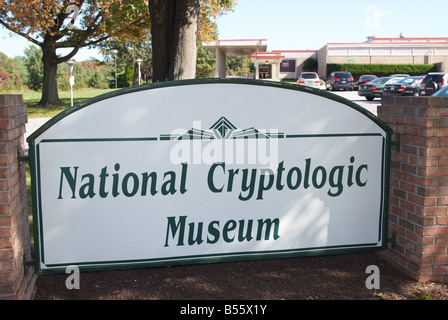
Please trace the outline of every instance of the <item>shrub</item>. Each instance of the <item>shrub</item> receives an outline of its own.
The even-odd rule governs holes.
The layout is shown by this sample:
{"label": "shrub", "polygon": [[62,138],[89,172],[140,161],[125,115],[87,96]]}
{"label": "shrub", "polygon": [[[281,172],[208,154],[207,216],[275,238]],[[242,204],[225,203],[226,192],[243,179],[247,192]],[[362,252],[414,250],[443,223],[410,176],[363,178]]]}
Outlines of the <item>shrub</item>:
{"label": "shrub", "polygon": [[106,76],[101,72],[97,70],[96,70],[93,75],[89,81],[89,86],[93,88],[100,89],[107,89],[108,87]]}
{"label": "shrub", "polygon": [[414,291],[413,294],[416,300],[433,300],[432,296],[428,294],[424,291]]}
{"label": "shrub", "polygon": [[9,75],[5,73],[0,71],[0,84],[5,84],[10,78],[10,76]]}
{"label": "shrub", "polygon": [[317,69],[318,65],[317,61],[313,58],[310,57],[305,60],[303,64],[303,71],[308,72],[315,72]]}
{"label": "shrub", "polygon": [[327,65],[327,76],[335,71],[344,71],[351,72],[355,79],[365,74],[371,74],[375,75],[379,77],[386,76],[393,74],[423,75],[434,70],[434,66],[431,64],[361,64],[331,63]]}

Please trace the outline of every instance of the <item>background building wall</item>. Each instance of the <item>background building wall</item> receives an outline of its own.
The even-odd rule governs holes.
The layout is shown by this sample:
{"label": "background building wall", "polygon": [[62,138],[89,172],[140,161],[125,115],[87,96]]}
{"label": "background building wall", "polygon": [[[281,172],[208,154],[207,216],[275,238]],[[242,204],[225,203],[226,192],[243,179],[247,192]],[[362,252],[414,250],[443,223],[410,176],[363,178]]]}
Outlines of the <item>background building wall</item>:
{"label": "background building wall", "polygon": [[[304,61],[310,58],[317,60],[317,50],[288,50],[284,51],[273,51],[273,53],[279,53],[286,58],[282,61],[285,63],[289,63],[289,61],[295,61],[295,66],[294,70],[289,71],[285,71],[280,63],[280,68],[279,79],[297,79],[304,70]],[[283,73],[282,71],[283,68]]]}
{"label": "background building wall", "polygon": [[319,77],[327,77],[326,63],[346,63],[369,64],[434,64],[437,71],[448,72],[448,38],[419,38],[415,39],[401,38],[380,38],[361,43],[328,43],[317,52],[319,64]]}

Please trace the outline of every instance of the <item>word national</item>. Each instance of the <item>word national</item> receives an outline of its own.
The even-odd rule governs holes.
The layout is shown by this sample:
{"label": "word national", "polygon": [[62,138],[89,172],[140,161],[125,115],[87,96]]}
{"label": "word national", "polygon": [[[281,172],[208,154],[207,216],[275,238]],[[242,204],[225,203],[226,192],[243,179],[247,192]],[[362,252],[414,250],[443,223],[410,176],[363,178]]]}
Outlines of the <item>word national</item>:
{"label": "word national", "polygon": [[[314,164],[311,158],[305,159],[301,167],[295,166],[287,168],[284,161],[280,162],[275,170],[267,168],[228,168],[224,162],[211,164],[206,177],[194,177],[193,179],[202,179],[212,193],[235,193],[237,198],[242,201],[247,201],[252,199],[263,200],[267,191],[275,190],[279,191],[311,188],[324,190],[331,197],[336,197],[342,194],[345,188],[353,186],[362,187],[367,185],[368,164],[355,165],[356,158],[351,155],[348,165],[339,165],[329,168]],[[180,165],[180,172],[168,171],[161,173],[155,171],[139,173],[129,172],[123,174],[120,170],[121,165],[117,162],[111,171],[108,166],[104,166],[98,173],[85,172],[79,167],[60,167],[60,174],[58,196],[59,201],[65,198],[75,199],[102,198],[125,196],[126,197],[167,196],[179,193],[182,195],[188,192],[188,164],[184,163]]]}

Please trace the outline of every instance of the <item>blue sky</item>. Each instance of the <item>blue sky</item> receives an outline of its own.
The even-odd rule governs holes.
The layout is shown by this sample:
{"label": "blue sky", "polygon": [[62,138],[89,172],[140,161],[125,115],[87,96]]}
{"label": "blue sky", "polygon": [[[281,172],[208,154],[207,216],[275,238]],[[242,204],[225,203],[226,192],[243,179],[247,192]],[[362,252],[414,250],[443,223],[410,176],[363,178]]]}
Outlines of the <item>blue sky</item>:
{"label": "blue sky", "polygon": [[[401,32],[408,37],[448,37],[448,0],[394,0],[359,1],[347,0],[332,1],[326,0],[317,1],[307,0],[237,0],[238,2],[233,12],[228,13],[217,20],[220,39],[268,39],[268,50],[317,50],[329,42],[364,42],[368,36],[385,37],[398,37]],[[22,37],[11,35],[6,29],[0,26],[0,51],[11,57],[22,55],[24,50],[30,43]],[[75,57],[78,61],[87,59],[92,56],[102,59],[94,50],[83,49]]]}
{"label": "blue sky", "polygon": [[448,37],[448,0],[399,0],[351,1],[345,0],[333,1],[323,0],[319,1],[307,0],[239,0],[234,12],[229,13],[218,20],[219,39],[252,39],[261,38],[268,39],[268,50],[315,50],[319,49],[329,42],[364,42],[368,36],[387,37],[398,37],[401,31],[405,36],[414,37]]}

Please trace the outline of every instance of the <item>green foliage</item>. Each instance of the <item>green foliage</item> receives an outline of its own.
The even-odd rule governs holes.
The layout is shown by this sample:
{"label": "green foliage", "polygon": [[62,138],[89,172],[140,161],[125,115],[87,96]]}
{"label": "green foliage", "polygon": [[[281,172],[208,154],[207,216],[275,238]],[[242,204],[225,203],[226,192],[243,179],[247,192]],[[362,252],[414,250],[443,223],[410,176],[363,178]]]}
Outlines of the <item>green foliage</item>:
{"label": "green foliage", "polygon": [[433,300],[433,299],[430,295],[423,291],[415,291],[417,292],[413,292],[413,294],[416,300]]}
{"label": "green foliage", "polygon": [[209,51],[206,49],[199,43],[198,45],[198,49],[196,65],[196,78],[210,78],[215,76],[216,63],[216,59],[214,55]]}
{"label": "green foliage", "polygon": [[242,76],[249,75],[253,75],[255,71],[254,65],[251,61],[249,56],[227,56],[226,61],[227,69],[226,74],[231,76],[233,75]]}
{"label": "green foliage", "polygon": [[386,300],[386,296],[382,293],[375,290],[372,294],[370,300]]}
{"label": "green foliage", "polygon": [[[115,61],[117,65],[117,83],[118,87],[127,87],[138,84],[138,75],[137,58],[142,60],[140,68],[142,84],[146,82],[152,77],[152,50],[151,35],[149,29],[141,29],[139,38],[111,38],[103,42],[97,46],[107,62],[110,62],[114,66]],[[113,67],[106,76],[110,84],[108,85],[112,88],[115,88],[115,67]]]}
{"label": "green foliage", "polygon": [[18,65],[14,59],[11,59],[6,55],[0,52],[0,90],[9,90],[13,89],[17,87],[21,88],[25,87],[23,82],[26,77],[23,72],[23,68],[19,65]]}
{"label": "green foliage", "polygon": [[24,52],[25,56],[23,61],[28,73],[28,79],[26,80],[26,84],[30,90],[38,90],[42,89],[43,83],[43,71],[42,54],[42,50],[36,46],[31,45],[26,48]]}
{"label": "green foliage", "polygon": [[313,58],[308,58],[304,61],[303,66],[303,70],[307,72],[316,72],[317,70],[318,65],[316,60]]}
{"label": "green foliage", "polygon": [[432,71],[434,67],[432,64],[359,64],[331,63],[327,65],[327,76],[335,71],[344,71],[351,72],[355,79],[364,74],[371,74],[379,76],[377,77],[388,76],[394,74],[424,75],[425,74]]}
{"label": "green foliage", "polygon": [[106,89],[108,88],[108,84],[106,76],[104,73],[99,71],[100,70],[95,70],[94,74],[93,75],[90,79],[88,85],[90,86],[88,87],[99,89]]}
{"label": "green foliage", "polygon": [[125,78],[125,83],[124,87],[128,87],[132,86],[134,77],[134,67],[130,66],[128,66],[126,67]]}
{"label": "green foliage", "polygon": [[[30,90],[37,91],[42,89],[43,70],[42,55],[41,49],[31,44],[24,52],[24,56],[16,57],[12,59],[5,54],[0,52],[0,91],[6,92]],[[94,60],[86,61],[76,62],[74,67],[73,74],[75,78],[75,82],[74,89],[77,90],[89,88],[104,89],[109,88],[109,82],[107,77],[111,74],[113,67],[113,63],[104,63]],[[57,69],[57,80],[59,89],[65,91],[70,90],[69,79],[69,70],[66,63],[60,63]],[[110,89],[115,87],[115,83],[111,83]]]}

